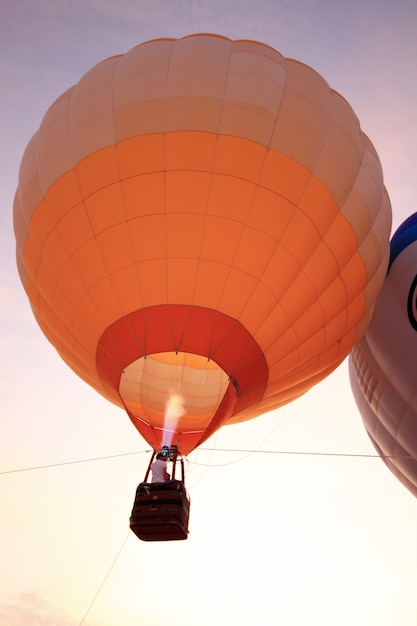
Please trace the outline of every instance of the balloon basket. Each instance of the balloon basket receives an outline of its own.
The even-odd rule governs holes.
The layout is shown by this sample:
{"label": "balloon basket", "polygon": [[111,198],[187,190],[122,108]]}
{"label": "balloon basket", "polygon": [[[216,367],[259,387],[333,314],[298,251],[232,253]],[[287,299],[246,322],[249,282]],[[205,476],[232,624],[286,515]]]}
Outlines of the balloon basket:
{"label": "balloon basket", "polygon": [[137,487],[135,499],[130,519],[130,527],[133,533],[140,539],[144,541],[156,541],[185,540],[188,536],[188,528],[190,504],[190,500],[183,481],[177,480],[172,480],[162,483],[151,483],[143,482]]}

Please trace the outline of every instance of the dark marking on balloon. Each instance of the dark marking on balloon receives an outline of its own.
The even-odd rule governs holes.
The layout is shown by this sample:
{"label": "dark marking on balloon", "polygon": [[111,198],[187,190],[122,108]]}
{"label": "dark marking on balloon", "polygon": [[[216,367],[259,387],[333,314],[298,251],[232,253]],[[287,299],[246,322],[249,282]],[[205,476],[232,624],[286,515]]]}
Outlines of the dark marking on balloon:
{"label": "dark marking on balloon", "polygon": [[417,331],[417,321],[416,317],[417,307],[417,274],[413,280],[409,291],[407,303],[407,311],[409,320],[413,328]]}

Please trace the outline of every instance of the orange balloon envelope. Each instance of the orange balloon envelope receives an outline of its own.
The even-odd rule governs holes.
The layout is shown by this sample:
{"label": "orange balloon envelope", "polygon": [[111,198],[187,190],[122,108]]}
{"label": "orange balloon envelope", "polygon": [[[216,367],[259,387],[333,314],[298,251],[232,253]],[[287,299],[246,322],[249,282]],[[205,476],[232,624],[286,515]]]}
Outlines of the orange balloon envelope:
{"label": "orange balloon envelope", "polygon": [[230,40],[217,35],[194,35],[180,39],[163,39],[145,42],[126,53],[100,62],[51,106],[23,156],[14,209],[18,264],[22,281],[42,331],[72,369],[105,397],[125,408],[137,429],[155,450],[163,444],[164,431],[185,455],[223,424],[250,419],[297,398],[337,367],[366,329],[387,268],[391,212],[378,156],[348,103],[312,69],[258,42]]}

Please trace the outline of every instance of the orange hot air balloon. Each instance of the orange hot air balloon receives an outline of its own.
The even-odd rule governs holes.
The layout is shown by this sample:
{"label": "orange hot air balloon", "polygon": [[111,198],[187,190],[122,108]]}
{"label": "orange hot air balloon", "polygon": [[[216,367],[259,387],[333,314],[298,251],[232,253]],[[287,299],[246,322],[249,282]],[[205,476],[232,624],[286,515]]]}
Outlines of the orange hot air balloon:
{"label": "orange hot air balloon", "polygon": [[[163,444],[164,427],[182,455],[188,453],[222,425],[249,419],[296,399],[337,367],[366,329],[388,265],[391,211],[378,156],[348,103],[312,69],[258,42],[230,40],[217,35],[194,35],[185,38],[149,41],[95,66],[51,106],[27,148],[22,161],[14,209],[18,264],[22,282],[42,331],[72,369],[101,394],[126,409],[134,425],[155,450]],[[182,396],[166,425],[166,404],[172,393]]]}

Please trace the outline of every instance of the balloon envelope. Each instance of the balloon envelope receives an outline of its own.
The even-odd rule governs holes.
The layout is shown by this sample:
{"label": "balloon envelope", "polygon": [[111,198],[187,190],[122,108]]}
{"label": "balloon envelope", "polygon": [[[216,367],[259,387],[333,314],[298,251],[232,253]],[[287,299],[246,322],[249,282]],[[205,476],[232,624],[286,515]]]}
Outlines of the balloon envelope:
{"label": "balloon envelope", "polygon": [[196,35],[183,38],[152,40],[96,65],[51,106],[23,156],[14,210],[19,272],[41,330],[72,369],[103,395],[126,409],[135,426],[155,449],[163,443],[164,431],[185,455],[223,424],[249,419],[297,398],[339,365],[366,328],[387,267],[391,211],[377,154],[348,103],[310,68],[256,41],[234,41],[215,35]]}
{"label": "balloon envelope", "polygon": [[416,391],[417,373],[416,361],[417,343],[417,213],[406,220],[395,233],[391,241],[390,267],[376,304],[374,314],[368,330],[352,351],[349,361],[350,376],[353,393],[369,436],[386,464],[394,475],[417,497],[417,395]]}

